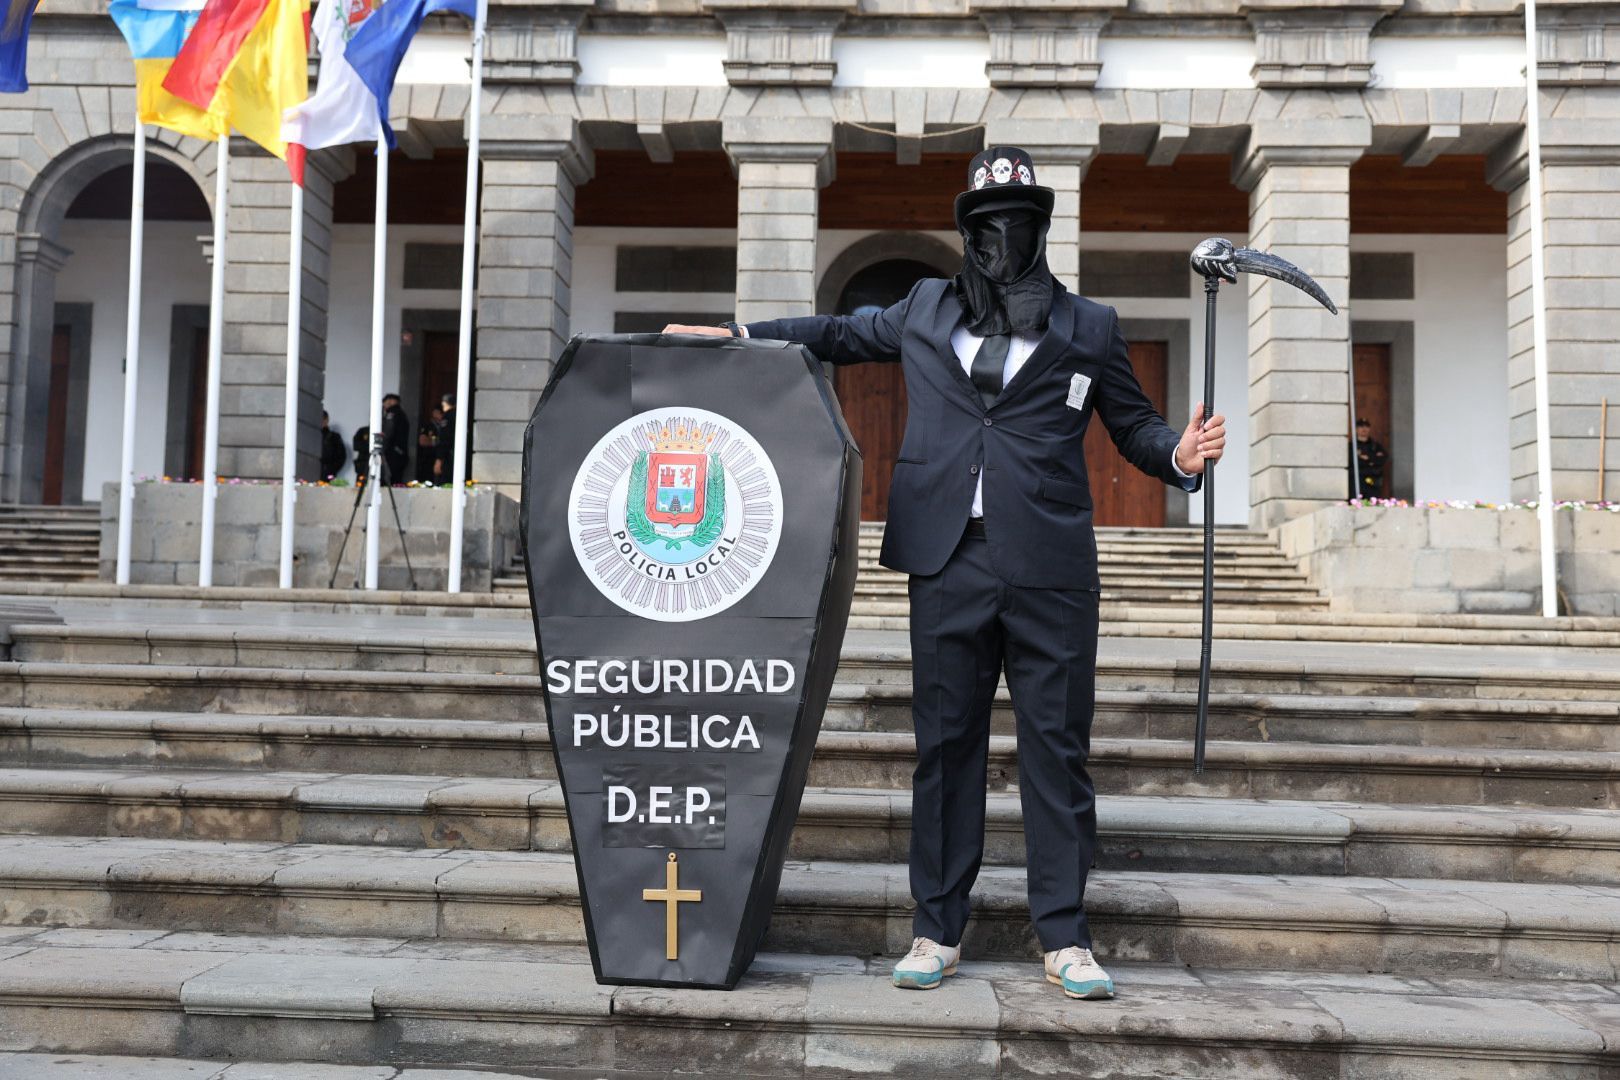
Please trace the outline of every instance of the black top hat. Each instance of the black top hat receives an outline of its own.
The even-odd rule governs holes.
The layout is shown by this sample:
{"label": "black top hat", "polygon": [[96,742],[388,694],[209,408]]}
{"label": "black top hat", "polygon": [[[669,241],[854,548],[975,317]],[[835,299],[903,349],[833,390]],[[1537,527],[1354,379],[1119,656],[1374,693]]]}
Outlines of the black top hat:
{"label": "black top hat", "polygon": [[981,210],[1016,208],[1032,208],[1050,217],[1055,199],[1052,189],[1036,185],[1033,160],[1026,150],[1014,147],[989,147],[972,157],[968,169],[968,190],[958,195],[955,201],[955,219],[960,228],[968,215]]}

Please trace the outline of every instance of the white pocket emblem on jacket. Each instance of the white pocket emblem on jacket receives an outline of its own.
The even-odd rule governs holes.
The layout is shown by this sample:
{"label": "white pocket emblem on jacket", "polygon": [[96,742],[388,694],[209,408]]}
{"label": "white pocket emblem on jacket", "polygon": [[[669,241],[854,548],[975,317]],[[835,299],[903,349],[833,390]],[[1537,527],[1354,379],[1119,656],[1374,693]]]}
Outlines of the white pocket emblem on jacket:
{"label": "white pocket emblem on jacket", "polygon": [[1075,373],[1071,378],[1066,403],[1068,407],[1078,410],[1082,409],[1092,380],[1086,375]]}

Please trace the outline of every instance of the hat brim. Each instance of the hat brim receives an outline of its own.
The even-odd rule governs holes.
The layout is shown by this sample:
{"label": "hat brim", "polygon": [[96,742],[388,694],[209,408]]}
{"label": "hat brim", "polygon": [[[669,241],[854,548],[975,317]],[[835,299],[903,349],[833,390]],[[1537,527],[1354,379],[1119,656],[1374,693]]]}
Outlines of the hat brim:
{"label": "hat brim", "polygon": [[1031,185],[999,185],[960,193],[955,199],[954,210],[956,223],[960,227],[969,214],[996,209],[1034,208],[1050,218],[1055,204],[1055,195],[1051,188]]}

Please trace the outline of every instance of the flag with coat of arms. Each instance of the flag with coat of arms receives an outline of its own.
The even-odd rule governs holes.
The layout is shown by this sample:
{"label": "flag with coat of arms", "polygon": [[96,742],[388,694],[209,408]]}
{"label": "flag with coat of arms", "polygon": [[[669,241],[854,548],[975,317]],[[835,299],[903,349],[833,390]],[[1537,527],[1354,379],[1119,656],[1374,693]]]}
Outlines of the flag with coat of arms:
{"label": "flag with coat of arms", "polygon": [[312,21],[312,31],[321,60],[316,91],[308,100],[285,111],[281,133],[285,140],[312,149],[376,140],[380,136],[378,104],[370,89],[351,65],[346,54],[349,43],[372,17],[376,8],[371,0],[322,0]]}

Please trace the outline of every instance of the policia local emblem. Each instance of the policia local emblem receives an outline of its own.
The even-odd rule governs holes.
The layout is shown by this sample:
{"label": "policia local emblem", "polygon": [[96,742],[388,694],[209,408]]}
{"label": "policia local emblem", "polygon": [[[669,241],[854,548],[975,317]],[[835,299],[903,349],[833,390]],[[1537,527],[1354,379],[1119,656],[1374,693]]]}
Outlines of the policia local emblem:
{"label": "policia local emblem", "polygon": [[578,469],[570,499],[570,532],[576,556],[593,584],[619,607],[644,617],[667,621],[687,621],[725,610],[747,593],[771,565],[782,524],[781,488],[770,459],[746,430],[727,418],[702,409],[665,409],[640,413],[605,434]]}
{"label": "policia local emblem", "polygon": [[857,566],[860,461],[822,368],[800,345],[743,339],[617,335],[576,337],[561,356],[525,433],[522,526],[547,720],[567,810],[585,928],[597,977],[601,982],[729,988],[743,975],[764,937],[842,643]]}

